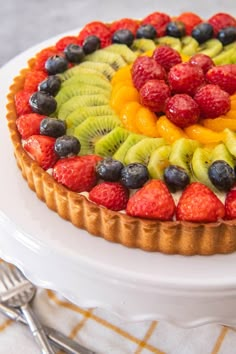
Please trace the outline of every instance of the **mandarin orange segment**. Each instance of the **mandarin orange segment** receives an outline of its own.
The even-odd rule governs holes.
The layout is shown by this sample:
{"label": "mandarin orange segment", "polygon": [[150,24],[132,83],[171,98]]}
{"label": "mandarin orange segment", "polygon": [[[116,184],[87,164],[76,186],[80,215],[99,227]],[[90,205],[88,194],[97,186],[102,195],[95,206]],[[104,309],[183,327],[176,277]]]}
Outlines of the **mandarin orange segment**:
{"label": "mandarin orange segment", "polygon": [[205,127],[198,124],[194,124],[196,125],[192,125],[184,129],[185,132],[189,138],[197,141],[203,144],[207,144],[216,143],[220,142],[224,140],[224,133],[222,132],[216,132],[210,129]]}
{"label": "mandarin orange segment", "polygon": [[123,67],[116,72],[113,77],[111,81],[111,84],[114,85],[119,82],[126,81],[128,79],[132,80],[131,74],[130,67],[128,64],[127,66]]}
{"label": "mandarin orange segment", "polygon": [[231,110],[226,113],[225,116],[228,118],[236,119],[236,110],[231,109]]}
{"label": "mandarin orange segment", "polygon": [[236,98],[235,100],[231,100],[231,110],[232,110],[236,111]]}
{"label": "mandarin orange segment", "polygon": [[134,87],[130,86],[122,86],[114,95],[113,93],[110,100],[110,104],[113,109],[119,114],[119,113],[122,109],[124,105],[128,102],[134,101],[139,102],[139,93]]}
{"label": "mandarin orange segment", "polygon": [[127,102],[123,107],[120,113],[120,118],[122,122],[124,127],[129,130],[135,133],[140,133],[139,129],[137,127],[136,120],[136,116],[137,112],[142,106],[137,102]]}
{"label": "mandarin orange segment", "polygon": [[236,101],[236,94],[234,94],[230,96],[231,103],[233,101]]}
{"label": "mandarin orange segment", "polygon": [[182,53],[180,53],[180,55],[183,63],[184,62],[188,62],[190,58],[190,57]]}
{"label": "mandarin orange segment", "polygon": [[224,116],[213,119],[204,119],[202,122],[202,123],[205,127],[217,132],[221,132],[222,131],[226,128],[228,128],[234,131],[236,131],[236,119],[227,118]]}
{"label": "mandarin orange segment", "polygon": [[147,56],[152,57],[153,53],[153,50],[149,50],[147,51],[140,55],[144,56]]}
{"label": "mandarin orange segment", "polygon": [[125,81],[117,82],[116,84],[112,86],[112,88],[111,97],[115,95],[119,89],[125,86],[128,86],[133,87],[133,83],[132,80],[128,80],[128,79]]}
{"label": "mandarin orange segment", "polygon": [[154,113],[147,108],[146,107],[142,107],[137,111],[136,116],[136,125],[139,131],[145,135],[151,137],[158,137],[160,136],[156,127],[157,117]]}
{"label": "mandarin orange segment", "polygon": [[157,129],[161,137],[163,137],[167,142],[171,144],[175,141],[179,139],[184,137],[187,138],[187,136],[184,132],[180,127],[178,127],[173,123],[165,116],[161,116],[157,121],[156,125],[157,127]]}

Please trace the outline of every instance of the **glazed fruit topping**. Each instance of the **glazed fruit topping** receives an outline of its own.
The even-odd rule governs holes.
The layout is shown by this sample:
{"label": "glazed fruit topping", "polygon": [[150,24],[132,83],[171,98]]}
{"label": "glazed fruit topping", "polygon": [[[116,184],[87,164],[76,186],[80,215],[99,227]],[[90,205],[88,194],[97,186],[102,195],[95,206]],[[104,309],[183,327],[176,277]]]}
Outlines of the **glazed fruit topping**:
{"label": "glazed fruit topping", "polygon": [[21,90],[16,93],[14,98],[16,110],[18,116],[29,113],[33,112],[29,103],[29,100],[32,94],[33,93],[23,90]]}
{"label": "glazed fruit topping", "polygon": [[213,26],[215,35],[217,35],[220,30],[227,27],[231,26],[236,27],[236,21],[231,15],[224,13],[218,13],[214,15],[207,21]]}
{"label": "glazed fruit topping", "polygon": [[185,36],[186,32],[185,26],[183,22],[179,21],[171,21],[173,22],[169,22],[166,27],[166,35],[169,36],[177,38],[181,38]]}
{"label": "glazed fruit topping", "polygon": [[236,27],[231,26],[229,27],[228,27],[221,29],[218,33],[217,37],[221,42],[224,46],[234,42],[236,39]]}
{"label": "glazed fruit topping", "polygon": [[55,96],[58,92],[60,90],[61,84],[61,80],[59,76],[55,75],[49,75],[44,81],[40,82],[38,86],[38,90],[41,91],[45,92],[53,96]]}
{"label": "glazed fruit topping", "polygon": [[155,28],[155,27],[150,24],[144,24],[139,27],[136,34],[136,38],[142,38],[151,39],[155,39],[157,36],[157,32]]}
{"label": "glazed fruit topping", "polygon": [[77,44],[78,42],[78,40],[76,36],[66,36],[60,39],[56,42],[55,46],[58,51],[59,52],[60,52],[64,51],[66,47],[70,44]]}
{"label": "glazed fruit topping", "polygon": [[49,94],[45,92],[44,92],[39,91],[34,93],[30,96],[29,100],[30,108],[31,106],[33,112],[41,114],[47,115],[47,116],[51,114],[55,111],[57,107],[57,103],[54,97]]}
{"label": "glazed fruit topping", "polygon": [[97,36],[100,39],[101,43],[101,48],[103,48],[111,44],[111,34],[110,30],[107,25],[102,22],[98,21],[94,21],[92,22],[87,24],[78,35],[78,41],[80,45],[83,45],[84,41],[88,36],[93,35]]}
{"label": "glazed fruit topping", "polygon": [[164,36],[165,34],[166,27],[167,23],[169,23],[171,19],[170,18],[167,14],[158,12],[154,12],[146,17],[141,21],[141,25],[145,24],[149,24],[155,27],[158,37]]}
{"label": "glazed fruit topping", "polygon": [[225,203],[225,218],[229,220],[236,219],[236,190],[234,189],[233,189],[227,193]]}
{"label": "glazed fruit topping", "polygon": [[190,12],[185,12],[176,18],[176,20],[181,22],[184,23],[186,30],[186,34],[189,35],[190,35],[194,27],[198,25],[198,24],[202,22],[202,20],[199,16],[194,13]]}
{"label": "glazed fruit topping", "polygon": [[53,118],[47,117],[43,119],[42,119],[40,123],[40,134],[50,136],[56,138],[61,136],[65,134],[66,132],[66,125],[65,121],[60,120],[56,118]]}
{"label": "glazed fruit topping", "polygon": [[132,32],[130,30],[126,29],[120,29],[122,30],[117,30],[112,36],[112,43],[124,44],[128,46],[129,47],[131,46],[134,40],[134,36]]}
{"label": "glazed fruit topping", "polygon": [[76,137],[67,135],[59,135],[55,142],[55,146],[54,148],[57,155],[62,158],[70,156],[76,155],[79,153],[81,146],[80,142],[79,141]]}
{"label": "glazed fruit topping", "polygon": [[146,166],[140,163],[131,163],[127,165],[121,170],[121,183],[126,187],[132,189],[140,188],[141,187],[147,182],[149,178],[149,174]]}
{"label": "glazed fruit topping", "polygon": [[110,26],[111,35],[112,34],[119,30],[126,29],[132,32],[132,33],[135,37],[138,27],[139,27],[138,22],[133,19],[128,18],[124,18],[113,22]]}
{"label": "glazed fruit topping", "polygon": [[123,163],[110,157],[108,157],[98,163],[96,167],[96,171],[99,177],[100,178],[106,181],[115,182],[120,180],[121,175],[121,171],[124,166]]}
{"label": "glazed fruit topping", "polygon": [[148,107],[151,111],[156,112],[160,112],[164,111],[165,107],[166,100],[170,97],[171,93],[169,86],[162,80],[149,80],[144,84],[140,90],[139,95],[140,93],[140,101],[142,105]]}
{"label": "glazed fruit topping", "polygon": [[162,65],[167,72],[171,69],[171,67],[182,62],[182,60],[180,54],[174,49],[169,46],[165,45],[161,45],[154,50],[152,57],[158,64]]}
{"label": "glazed fruit topping", "polygon": [[68,61],[72,63],[80,63],[84,58],[85,54],[82,47],[80,45],[71,43],[73,44],[68,44],[64,50],[65,56]]}
{"label": "glazed fruit topping", "polygon": [[206,78],[209,83],[217,85],[223,90],[227,92],[231,95],[235,93],[236,91],[236,64],[230,64],[226,65],[216,66],[210,69],[206,74]]}
{"label": "glazed fruit topping", "polygon": [[24,90],[32,93],[36,91],[37,91],[38,86],[43,80],[47,78],[47,74],[43,71],[30,71],[26,76],[24,84]]}
{"label": "glazed fruit topping", "polygon": [[188,174],[184,168],[180,166],[172,165],[169,166],[164,169],[164,180],[168,187],[171,192],[175,192],[179,190],[183,190],[190,182],[190,178]]}
{"label": "glazed fruit topping", "polygon": [[90,54],[94,52],[99,49],[100,49],[101,45],[101,41],[100,38],[95,35],[91,35],[87,37],[86,38],[83,42],[82,47],[83,45],[83,50],[86,55]]}
{"label": "glazed fruit topping", "polygon": [[24,114],[18,117],[16,121],[16,125],[18,130],[20,134],[22,139],[26,139],[30,137],[32,135],[36,135],[40,134],[40,124],[43,119],[45,119],[45,116],[37,114],[38,113],[27,113],[29,114]]}
{"label": "glazed fruit topping", "polygon": [[193,55],[189,60],[189,61],[191,64],[200,66],[204,73],[205,73],[215,65],[212,59],[207,55],[200,53]]}
{"label": "glazed fruit topping", "polygon": [[217,160],[212,163],[208,170],[208,175],[211,181],[216,188],[221,191],[229,191],[233,186],[235,182],[235,174],[234,170],[228,163],[223,160]]}
{"label": "glazed fruit topping", "polygon": [[193,38],[197,40],[200,44],[205,42],[213,37],[214,33],[214,30],[211,24],[207,23],[201,23],[194,27],[191,34]]}
{"label": "glazed fruit topping", "polygon": [[45,64],[45,68],[49,75],[53,75],[64,72],[64,71],[68,69],[68,62],[66,58],[64,56],[60,55],[57,55],[50,57],[46,60]]}

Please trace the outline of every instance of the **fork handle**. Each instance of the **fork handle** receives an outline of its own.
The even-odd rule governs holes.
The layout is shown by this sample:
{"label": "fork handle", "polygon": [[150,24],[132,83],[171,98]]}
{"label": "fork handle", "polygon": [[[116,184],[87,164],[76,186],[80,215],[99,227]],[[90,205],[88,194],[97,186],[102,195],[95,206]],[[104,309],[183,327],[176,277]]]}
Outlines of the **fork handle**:
{"label": "fork handle", "polygon": [[20,307],[20,308],[26,320],[38,346],[40,349],[42,354],[55,354],[55,353],[52,348],[48,341],[47,337],[40,322],[38,320],[35,314],[31,308],[27,304]]}

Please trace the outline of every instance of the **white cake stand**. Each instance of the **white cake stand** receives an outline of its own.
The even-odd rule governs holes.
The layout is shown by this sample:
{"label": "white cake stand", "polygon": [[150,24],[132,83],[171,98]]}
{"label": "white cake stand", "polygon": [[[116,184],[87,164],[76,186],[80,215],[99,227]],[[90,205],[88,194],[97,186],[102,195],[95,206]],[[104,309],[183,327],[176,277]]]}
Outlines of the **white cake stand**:
{"label": "white cake stand", "polygon": [[16,165],[10,140],[5,117],[6,113],[5,109],[6,95],[13,78],[26,63],[29,57],[42,48],[55,43],[56,37],[25,52],[11,61],[0,70],[0,172],[0,257],[17,265],[23,270],[27,277],[39,286],[56,290],[73,302],[82,307],[98,307],[105,308],[126,320],[163,319],[181,326],[195,326],[207,323],[219,323],[227,325],[236,325],[236,258],[236,254],[199,257],[169,256],[157,253],[149,253],[139,250],[127,248],[90,235],[86,232],[78,229],[47,208],[28,187]]}

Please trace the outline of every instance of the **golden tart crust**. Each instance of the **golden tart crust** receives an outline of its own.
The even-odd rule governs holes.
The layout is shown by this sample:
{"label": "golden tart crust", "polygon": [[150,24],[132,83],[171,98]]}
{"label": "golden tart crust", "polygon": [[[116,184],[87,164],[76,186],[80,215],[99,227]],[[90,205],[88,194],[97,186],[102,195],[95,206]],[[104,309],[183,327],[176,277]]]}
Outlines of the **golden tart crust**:
{"label": "golden tart crust", "polygon": [[35,191],[39,199],[45,202],[49,208],[58,213],[62,218],[67,220],[77,227],[88,231],[90,234],[102,237],[109,241],[118,243],[131,248],[139,248],[146,251],[159,252],[167,254],[196,255],[211,255],[219,253],[230,253],[236,251],[236,220],[228,221],[222,221],[207,224],[178,221],[164,222],[131,217],[124,213],[112,211],[91,202],[84,196],[69,190],[55,181],[51,175],[46,172],[33,160],[29,156],[22,147],[21,138],[19,134],[15,123],[17,116],[14,101],[14,97],[15,93],[22,89],[26,73],[29,71],[33,64],[33,59],[29,61],[29,68],[23,69],[17,77],[15,78],[8,95],[7,114],[8,125],[14,149],[15,158],[24,178],[26,179],[30,188]]}

